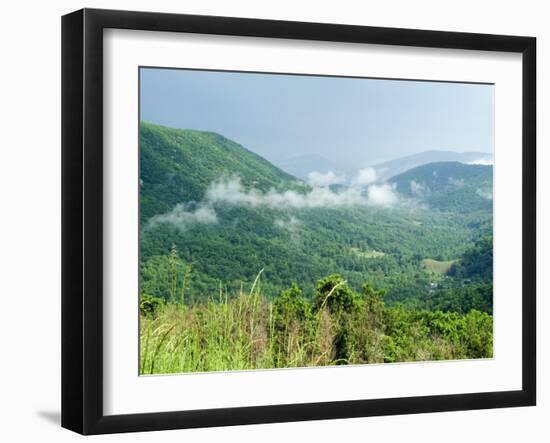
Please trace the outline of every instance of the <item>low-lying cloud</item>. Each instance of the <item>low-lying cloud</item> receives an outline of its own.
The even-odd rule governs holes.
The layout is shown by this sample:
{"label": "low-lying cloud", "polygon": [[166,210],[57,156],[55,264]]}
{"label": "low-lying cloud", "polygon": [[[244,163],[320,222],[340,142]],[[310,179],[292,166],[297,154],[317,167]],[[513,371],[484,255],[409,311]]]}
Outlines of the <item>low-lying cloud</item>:
{"label": "low-lying cloud", "polygon": [[[168,223],[183,231],[196,224],[214,224],[218,222],[215,204],[222,204],[253,208],[265,207],[274,210],[293,210],[323,208],[330,209],[373,206],[390,207],[400,202],[395,186],[385,183],[377,184],[371,182],[377,178],[375,174],[364,169],[352,182],[351,186],[338,191],[333,191],[327,183],[333,184],[337,174],[320,174],[315,177],[317,184],[305,192],[300,192],[293,190],[280,191],[273,188],[265,192],[254,188],[247,189],[238,176],[225,177],[211,183],[202,202],[178,204],[169,212],[151,217],[145,228],[151,228],[163,223]],[[278,228],[283,229],[295,234],[301,222],[294,217],[277,219],[273,222]]]}
{"label": "low-lying cloud", "polygon": [[296,232],[297,228],[299,227],[301,223],[300,220],[295,217],[292,216],[287,219],[281,218],[279,218],[275,219],[274,223],[278,228],[289,231],[290,232]]}
{"label": "low-lying cloud", "polygon": [[477,195],[483,198],[488,200],[492,200],[493,198],[493,194],[491,189],[477,189],[476,192]]}
{"label": "low-lying cloud", "polygon": [[311,186],[318,187],[324,187],[329,186],[335,184],[341,184],[345,182],[345,177],[335,174],[332,170],[325,173],[316,171],[314,171],[309,173],[307,177],[307,181]]}
{"label": "low-lying cloud", "polygon": [[410,189],[412,194],[419,196],[423,194],[425,189],[423,184],[419,183],[418,184],[415,180],[411,180],[410,185]]}
{"label": "low-lying cloud", "polygon": [[467,163],[467,164],[474,165],[493,165],[493,163],[494,163],[492,158],[484,158],[475,160],[472,161]]}
{"label": "low-lying cloud", "polygon": [[388,207],[393,206],[398,203],[399,199],[395,191],[395,187],[386,183],[379,185],[372,185],[368,187],[368,203],[371,205]]}
{"label": "low-lying cloud", "polygon": [[302,223],[299,219],[293,216],[288,217],[290,218],[278,218],[274,220],[274,225],[278,228],[289,233],[293,242],[299,242],[299,229]]}
{"label": "low-lying cloud", "polygon": [[464,179],[456,179],[452,177],[449,177],[448,180],[450,184],[456,187],[462,187],[466,184]]}
{"label": "low-lying cloud", "polygon": [[255,189],[245,189],[239,177],[234,176],[227,179],[221,179],[211,184],[206,193],[206,201],[211,204],[220,203],[249,207],[266,207],[272,209],[301,209],[324,208],[337,208],[359,206],[390,206],[398,202],[398,197],[393,186],[386,184],[368,186],[366,193],[362,188],[353,186],[338,192],[332,190],[327,187],[313,187],[309,192],[301,193],[293,190],[279,191],[272,189],[266,192],[262,192]]}
{"label": "low-lying cloud", "polygon": [[358,171],[357,175],[352,181],[352,185],[362,187],[370,185],[375,182],[378,178],[378,174],[374,168],[366,168]]}
{"label": "low-lying cloud", "polygon": [[167,223],[172,225],[183,231],[196,224],[214,224],[218,222],[217,215],[213,207],[203,204],[193,207],[191,205],[183,203],[177,205],[169,212],[162,214],[153,216],[147,224],[148,229],[160,224]]}

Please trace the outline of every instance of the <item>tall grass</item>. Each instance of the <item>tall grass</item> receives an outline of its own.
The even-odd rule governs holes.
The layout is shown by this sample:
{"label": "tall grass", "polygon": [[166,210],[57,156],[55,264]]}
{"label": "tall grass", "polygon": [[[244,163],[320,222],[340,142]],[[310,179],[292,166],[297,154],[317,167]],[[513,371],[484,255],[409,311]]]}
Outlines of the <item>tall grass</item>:
{"label": "tall grass", "polygon": [[272,305],[267,303],[257,290],[249,293],[240,292],[237,297],[230,299],[220,292],[219,300],[212,300],[190,307],[172,304],[165,306],[154,316],[141,316],[141,372],[145,374],[160,373],[186,372],[262,368],[270,367],[273,336],[272,323],[269,314],[272,310]]}
{"label": "tall grass", "polygon": [[[352,364],[492,357],[492,316],[473,310],[468,315],[423,311],[407,311],[401,308],[386,308],[381,300],[381,294],[366,286],[362,295],[353,294],[342,279],[332,281],[331,285],[319,286],[328,290],[317,293],[317,303],[303,296],[296,286],[284,292],[276,300],[269,300],[261,294],[260,272],[249,291],[242,289],[232,297],[220,289],[219,294],[205,302],[193,305],[171,304],[160,306],[155,312],[141,314],[140,325],[140,374],[155,374],[300,367]],[[349,303],[342,298],[351,295],[353,297]]]}

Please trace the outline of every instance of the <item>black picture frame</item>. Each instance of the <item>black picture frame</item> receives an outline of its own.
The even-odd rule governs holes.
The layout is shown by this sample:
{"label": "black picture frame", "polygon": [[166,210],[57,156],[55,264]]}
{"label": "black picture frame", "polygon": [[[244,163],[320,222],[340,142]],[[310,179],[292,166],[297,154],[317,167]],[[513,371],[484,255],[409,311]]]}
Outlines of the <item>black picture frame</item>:
{"label": "black picture frame", "polygon": [[[207,16],[83,9],[64,16],[62,20],[62,426],[82,434],[96,434],[327,419],[536,405],[536,38],[527,37],[416,30]],[[522,389],[517,391],[491,392],[298,404],[289,404],[122,415],[103,415],[103,302],[102,298],[103,240],[103,110],[103,30],[108,28],[309,40],[509,52],[522,54],[523,73],[522,124],[523,181],[522,358]]]}

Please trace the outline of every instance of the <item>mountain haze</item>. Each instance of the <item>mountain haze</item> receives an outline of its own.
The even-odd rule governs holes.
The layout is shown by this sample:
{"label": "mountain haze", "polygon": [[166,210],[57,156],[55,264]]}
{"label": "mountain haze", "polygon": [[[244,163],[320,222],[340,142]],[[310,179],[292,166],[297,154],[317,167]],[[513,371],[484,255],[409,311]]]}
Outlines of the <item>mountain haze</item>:
{"label": "mountain haze", "polygon": [[330,171],[340,175],[345,175],[354,169],[343,163],[328,159],[318,154],[310,154],[301,155],[278,161],[277,164],[281,169],[299,178],[306,180],[311,172],[318,172],[325,173]]}
{"label": "mountain haze", "polygon": [[[474,152],[455,152],[431,150],[368,166],[376,171],[378,181],[385,181],[401,173],[426,164],[446,162],[458,162],[466,164],[492,165],[492,153]],[[318,154],[311,153],[276,161],[277,166],[288,173],[303,180],[307,180],[309,174],[314,172],[325,173],[332,172],[343,178],[343,183],[350,183],[353,178],[363,167],[329,159]]]}

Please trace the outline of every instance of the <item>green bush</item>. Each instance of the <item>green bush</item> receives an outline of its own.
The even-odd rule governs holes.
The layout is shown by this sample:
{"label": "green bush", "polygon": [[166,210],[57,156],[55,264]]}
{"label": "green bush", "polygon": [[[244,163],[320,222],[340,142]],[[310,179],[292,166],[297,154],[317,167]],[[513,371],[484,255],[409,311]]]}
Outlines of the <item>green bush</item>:
{"label": "green bush", "polygon": [[288,349],[293,346],[302,348],[313,340],[314,332],[315,334],[312,308],[311,303],[302,295],[302,291],[295,283],[290,288],[281,292],[273,304],[273,331],[274,345],[276,350],[275,355],[278,365],[285,359],[283,356]]}
{"label": "green bush", "polygon": [[340,274],[334,274],[318,281],[316,287],[314,298],[314,306],[317,311],[326,306],[332,313],[346,312],[349,313],[357,311],[361,304],[361,299],[348,285],[346,280]]}
{"label": "green bush", "polygon": [[165,305],[164,300],[158,297],[147,295],[142,295],[140,301],[140,311],[141,315],[148,317],[155,317],[160,309]]}

